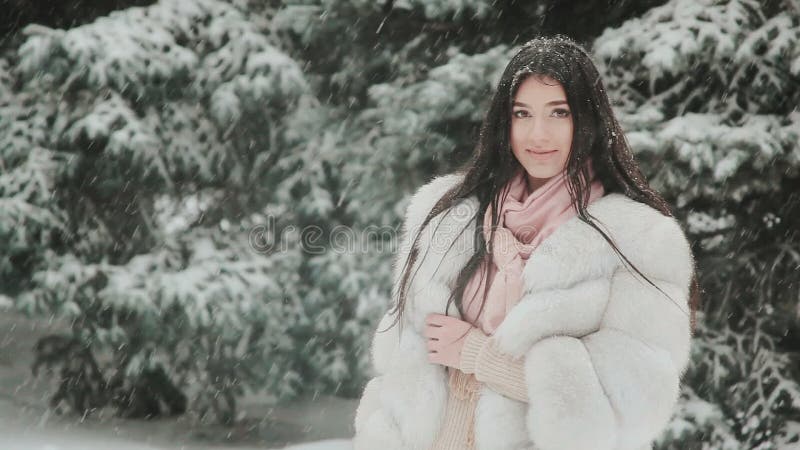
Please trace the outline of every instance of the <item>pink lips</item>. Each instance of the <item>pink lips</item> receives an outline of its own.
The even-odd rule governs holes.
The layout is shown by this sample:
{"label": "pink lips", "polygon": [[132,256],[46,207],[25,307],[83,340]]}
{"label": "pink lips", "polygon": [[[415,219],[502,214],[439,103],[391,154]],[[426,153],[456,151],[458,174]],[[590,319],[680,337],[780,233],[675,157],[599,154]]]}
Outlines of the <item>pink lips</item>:
{"label": "pink lips", "polygon": [[557,150],[551,150],[547,151],[539,150],[532,150],[528,149],[527,151],[534,159],[541,160],[546,160],[554,156],[557,152]]}

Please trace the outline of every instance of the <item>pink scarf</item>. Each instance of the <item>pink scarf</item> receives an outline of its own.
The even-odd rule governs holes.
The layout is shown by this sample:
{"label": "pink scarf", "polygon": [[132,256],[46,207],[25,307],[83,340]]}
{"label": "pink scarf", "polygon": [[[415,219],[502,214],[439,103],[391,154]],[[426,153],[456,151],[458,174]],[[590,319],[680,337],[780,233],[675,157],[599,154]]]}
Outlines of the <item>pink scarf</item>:
{"label": "pink scarf", "polygon": [[[525,263],[531,254],[557,227],[577,214],[567,190],[565,170],[550,179],[544,185],[530,193],[526,181],[526,172],[522,169],[505,187],[500,202],[499,222],[492,247],[493,254],[491,267],[486,277],[486,264],[482,263],[467,285],[464,294],[465,320],[479,327],[488,335],[493,334],[508,312],[521,299],[523,288],[522,272]],[[591,161],[589,161],[590,185],[589,204],[603,196],[604,190],[599,180],[595,179]],[[490,238],[492,206],[485,212],[483,233],[488,244]],[[478,324],[476,320],[481,307],[481,297],[487,278],[490,285],[485,304]]]}

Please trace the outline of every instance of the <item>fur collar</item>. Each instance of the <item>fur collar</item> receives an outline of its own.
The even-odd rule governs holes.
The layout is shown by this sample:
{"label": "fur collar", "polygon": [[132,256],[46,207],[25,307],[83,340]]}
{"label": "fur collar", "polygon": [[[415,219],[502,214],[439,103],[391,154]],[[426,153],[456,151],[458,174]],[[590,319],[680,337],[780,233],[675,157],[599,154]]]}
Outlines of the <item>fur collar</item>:
{"label": "fur collar", "polygon": [[[653,208],[616,192],[605,195],[589,205],[588,212],[628,259],[652,280],[684,280],[690,278],[694,268],[693,264],[688,266],[684,262],[690,251],[679,223],[674,218],[665,216]],[[438,290],[449,293],[455,286],[456,278],[474,252],[475,223],[473,219],[478,207],[477,197],[469,197],[431,220],[420,236],[418,261],[415,266],[418,271],[412,283],[407,312],[416,332],[422,333],[425,317],[430,313],[445,314],[447,295],[436,295]],[[597,231],[576,216],[564,223],[542,242],[527,261],[523,274],[526,295],[543,291],[564,290],[587,280],[610,278],[612,274],[623,262]],[[407,206],[405,240],[407,246],[417,232],[427,214],[442,195],[463,179],[463,174],[449,174],[435,178],[417,191]],[[521,303],[514,307],[495,333],[499,342],[506,335],[516,335],[528,325],[531,308]],[[513,353],[522,353],[531,340],[522,340]],[[458,317],[458,312],[451,306],[449,314]],[[404,264],[405,253],[399,264]]]}

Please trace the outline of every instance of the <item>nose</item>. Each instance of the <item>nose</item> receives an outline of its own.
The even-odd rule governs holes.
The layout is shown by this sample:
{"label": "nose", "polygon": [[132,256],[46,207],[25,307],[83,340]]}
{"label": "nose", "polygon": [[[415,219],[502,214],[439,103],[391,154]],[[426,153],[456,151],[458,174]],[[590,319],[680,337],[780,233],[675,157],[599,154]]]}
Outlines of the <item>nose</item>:
{"label": "nose", "polygon": [[529,121],[527,132],[527,141],[535,148],[545,148],[549,141],[549,133],[545,120],[533,116]]}

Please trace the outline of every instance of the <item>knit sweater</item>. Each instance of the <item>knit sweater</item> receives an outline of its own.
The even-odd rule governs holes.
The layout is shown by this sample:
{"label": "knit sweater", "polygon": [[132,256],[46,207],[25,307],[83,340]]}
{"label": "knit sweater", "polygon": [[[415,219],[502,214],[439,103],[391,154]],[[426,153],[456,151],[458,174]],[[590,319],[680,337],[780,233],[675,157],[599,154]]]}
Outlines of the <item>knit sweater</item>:
{"label": "knit sweater", "polygon": [[512,399],[527,403],[527,390],[522,359],[516,359],[500,351],[492,344],[491,339],[478,328],[473,328],[467,336],[461,355],[461,364],[462,370],[450,369],[451,382],[448,386],[456,386],[449,390],[445,415],[438,435],[430,450],[469,450],[474,448],[474,417],[477,400],[481,389],[487,388]]}

